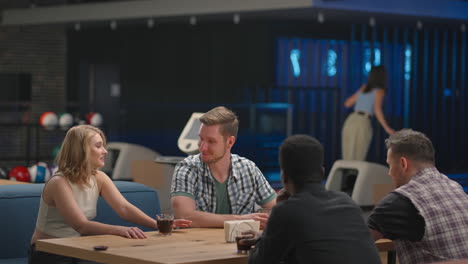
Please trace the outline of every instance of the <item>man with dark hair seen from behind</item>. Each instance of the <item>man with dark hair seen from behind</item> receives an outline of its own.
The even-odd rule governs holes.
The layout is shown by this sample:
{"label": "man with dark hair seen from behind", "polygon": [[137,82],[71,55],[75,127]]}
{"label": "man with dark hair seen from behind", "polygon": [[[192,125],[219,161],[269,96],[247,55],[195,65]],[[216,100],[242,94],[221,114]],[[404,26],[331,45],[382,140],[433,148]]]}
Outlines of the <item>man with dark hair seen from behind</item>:
{"label": "man with dark hair seen from behind", "polygon": [[287,199],[277,204],[273,209],[267,226],[263,234],[258,241],[249,258],[249,263],[262,264],[285,263],[321,263],[325,264],[354,263],[381,263],[376,247],[366,226],[360,209],[344,192],[327,191],[321,183],[324,175],[324,170],[323,166],[324,154],[323,148],[319,141],[307,135],[294,135],[286,139],[281,146],[279,156],[281,171],[281,180],[286,190],[291,196]]}
{"label": "man with dark hair seen from behind", "polygon": [[236,220],[251,219],[259,221],[262,229],[266,224],[269,215],[265,213],[255,213],[255,204],[259,205],[265,208],[272,208],[276,203],[276,194],[256,165],[250,160],[231,153],[231,149],[236,141],[239,123],[236,115],[230,110],[225,107],[220,106],[209,111],[200,118],[201,125],[199,133],[199,148],[200,154],[187,157],[176,166],[171,187],[171,203],[177,218],[184,218],[192,220],[192,227],[223,227],[226,220]]}
{"label": "man with dark hair seen from behind", "polygon": [[460,185],[439,172],[435,166],[435,153],[431,141],[422,133],[407,128],[392,135],[385,141],[387,149],[387,162],[389,166],[389,174],[397,188],[386,196],[382,200],[374,209],[368,219],[368,225],[375,239],[386,238],[394,240],[399,261],[402,264],[430,263],[455,259],[468,258],[468,197]]}

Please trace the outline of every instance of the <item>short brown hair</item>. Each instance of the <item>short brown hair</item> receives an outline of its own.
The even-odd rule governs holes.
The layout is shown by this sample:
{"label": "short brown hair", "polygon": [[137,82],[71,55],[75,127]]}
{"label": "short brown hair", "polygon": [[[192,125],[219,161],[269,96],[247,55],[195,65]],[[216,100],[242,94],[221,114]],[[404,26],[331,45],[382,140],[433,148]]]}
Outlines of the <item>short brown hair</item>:
{"label": "short brown hair", "polygon": [[219,106],[212,109],[204,114],[200,118],[200,122],[205,125],[209,126],[216,125],[220,125],[220,132],[224,137],[231,136],[237,137],[239,122],[237,117],[235,113],[229,109],[223,106]]}
{"label": "short brown hair", "polygon": [[80,184],[88,184],[90,175],[96,175],[97,172],[91,167],[88,161],[88,155],[91,138],[98,133],[101,137],[105,147],[106,141],[104,133],[98,128],[88,125],[78,125],[69,129],[62,144],[61,148],[57,157],[58,173],[60,173],[66,178],[70,180],[70,182]]}
{"label": "short brown hair", "polygon": [[398,131],[385,140],[385,142],[387,149],[391,149],[393,153],[400,156],[404,156],[411,160],[422,162],[426,163],[435,164],[435,152],[432,143],[428,137],[424,134],[420,132],[409,129],[403,129]]}

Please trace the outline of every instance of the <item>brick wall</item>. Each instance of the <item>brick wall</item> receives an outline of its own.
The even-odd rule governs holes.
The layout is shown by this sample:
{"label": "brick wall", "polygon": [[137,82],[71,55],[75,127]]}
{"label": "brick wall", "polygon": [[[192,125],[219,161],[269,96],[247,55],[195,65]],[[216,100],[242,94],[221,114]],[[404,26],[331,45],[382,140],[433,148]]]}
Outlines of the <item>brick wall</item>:
{"label": "brick wall", "polygon": [[[58,113],[65,110],[66,100],[66,29],[64,25],[35,25],[31,26],[0,26],[0,73],[30,73],[32,77],[31,83],[32,87],[31,96],[31,101],[24,104],[20,107],[15,105],[16,102],[0,103],[0,166],[29,165],[23,160],[11,160],[12,157],[23,157],[28,155],[34,159],[37,154],[46,162],[51,162],[50,157],[52,150],[63,138],[64,131],[44,131],[34,127],[38,122],[39,116],[46,111],[53,111]],[[10,1],[0,0],[0,9],[16,7],[23,7],[28,5],[28,1],[20,1],[14,0]],[[19,123],[18,127],[2,126],[2,123]],[[16,89],[11,87],[0,87],[0,89]],[[30,128],[30,135],[26,132]],[[36,145],[39,140],[40,144]],[[29,153],[25,152],[29,149]]]}
{"label": "brick wall", "polygon": [[43,111],[63,111],[65,104],[65,78],[66,70],[65,66],[66,56],[66,36],[64,26],[49,25],[47,26],[16,26],[0,27],[0,72],[24,72],[32,74],[31,114],[34,121]]}

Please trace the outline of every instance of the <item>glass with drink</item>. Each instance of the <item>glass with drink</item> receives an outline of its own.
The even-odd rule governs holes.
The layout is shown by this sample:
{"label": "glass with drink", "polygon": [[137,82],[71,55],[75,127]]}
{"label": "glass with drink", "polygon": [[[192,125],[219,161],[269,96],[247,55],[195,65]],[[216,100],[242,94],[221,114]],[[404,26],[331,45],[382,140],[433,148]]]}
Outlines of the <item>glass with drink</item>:
{"label": "glass with drink", "polygon": [[238,254],[248,254],[250,250],[255,243],[256,242],[255,237],[253,233],[243,233],[242,235],[238,235],[235,239],[236,239],[237,249]]}
{"label": "glass with drink", "polygon": [[160,236],[161,235],[165,235],[163,236],[171,235],[172,233],[173,228],[174,218],[173,214],[170,214],[167,213],[163,214],[157,214],[156,216],[157,224]]}

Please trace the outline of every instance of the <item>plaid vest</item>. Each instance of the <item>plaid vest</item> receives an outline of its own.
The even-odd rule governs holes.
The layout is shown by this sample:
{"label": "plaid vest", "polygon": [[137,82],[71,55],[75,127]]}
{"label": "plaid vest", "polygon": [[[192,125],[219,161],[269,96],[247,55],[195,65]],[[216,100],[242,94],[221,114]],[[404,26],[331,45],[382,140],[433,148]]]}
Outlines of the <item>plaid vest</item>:
{"label": "plaid vest", "polygon": [[421,241],[395,240],[395,244],[399,260],[401,264],[406,264],[429,263],[453,259],[468,258],[468,196],[459,184],[451,180],[433,167],[424,169],[420,171],[406,184],[396,189],[395,192],[399,193],[409,198],[415,206],[425,221],[425,232]]}

